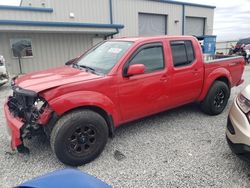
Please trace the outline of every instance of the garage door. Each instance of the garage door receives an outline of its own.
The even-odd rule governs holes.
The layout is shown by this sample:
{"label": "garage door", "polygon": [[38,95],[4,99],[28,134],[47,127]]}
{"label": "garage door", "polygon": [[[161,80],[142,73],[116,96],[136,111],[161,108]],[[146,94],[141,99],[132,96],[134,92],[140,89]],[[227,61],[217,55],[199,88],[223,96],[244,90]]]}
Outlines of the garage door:
{"label": "garage door", "polygon": [[193,35],[200,36],[204,35],[204,34],[205,19],[204,18],[190,17],[186,17],[185,30],[185,35]]}
{"label": "garage door", "polygon": [[151,14],[143,13],[139,13],[139,35],[142,36],[163,35],[167,34],[167,29],[166,24],[167,16],[165,15]]}

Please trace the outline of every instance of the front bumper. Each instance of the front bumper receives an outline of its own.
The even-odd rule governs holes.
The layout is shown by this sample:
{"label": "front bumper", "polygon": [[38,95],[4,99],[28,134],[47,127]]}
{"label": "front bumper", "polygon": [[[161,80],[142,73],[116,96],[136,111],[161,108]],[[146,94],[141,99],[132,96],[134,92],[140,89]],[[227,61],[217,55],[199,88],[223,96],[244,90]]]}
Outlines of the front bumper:
{"label": "front bumper", "polygon": [[250,153],[250,124],[248,120],[246,115],[242,112],[240,108],[239,108],[235,97],[233,104],[229,113],[227,125],[226,134],[228,141],[228,143],[233,152],[237,153],[238,154],[246,153]]}
{"label": "front bumper", "polygon": [[22,146],[21,131],[21,129],[24,123],[20,120],[17,118],[13,117],[13,116],[10,112],[7,103],[5,103],[4,107],[5,117],[6,117],[7,129],[10,131],[8,131],[11,137],[11,148],[14,150],[18,148],[20,146]]}
{"label": "front bumper", "polygon": [[226,135],[227,142],[230,148],[235,154],[244,155],[244,154],[250,157],[250,146],[243,144],[236,144],[230,141],[228,137]]}

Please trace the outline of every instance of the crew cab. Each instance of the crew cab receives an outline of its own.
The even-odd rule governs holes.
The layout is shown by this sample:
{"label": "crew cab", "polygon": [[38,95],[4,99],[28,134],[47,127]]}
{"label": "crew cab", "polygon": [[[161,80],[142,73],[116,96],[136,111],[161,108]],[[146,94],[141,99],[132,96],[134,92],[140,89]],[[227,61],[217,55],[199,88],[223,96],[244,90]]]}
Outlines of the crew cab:
{"label": "crew cab", "polygon": [[12,80],[13,95],[9,97],[4,107],[8,127],[11,134],[11,147],[21,152],[29,151],[24,143],[25,139],[43,132],[49,137],[52,149],[60,161],[68,165],[77,166],[90,162],[98,156],[104,148],[108,138],[114,136],[114,130],[122,124],[186,104],[196,102],[200,104],[203,111],[210,115],[218,115],[224,110],[230,95],[230,89],[242,83],[242,75],[244,68],[244,59],[240,57],[233,57],[211,56],[209,61],[205,61],[198,41],[193,36],[158,36],[156,37],[147,37],[112,39],[102,42],[79,57],[68,62],[64,66],[27,74],[16,78]]}

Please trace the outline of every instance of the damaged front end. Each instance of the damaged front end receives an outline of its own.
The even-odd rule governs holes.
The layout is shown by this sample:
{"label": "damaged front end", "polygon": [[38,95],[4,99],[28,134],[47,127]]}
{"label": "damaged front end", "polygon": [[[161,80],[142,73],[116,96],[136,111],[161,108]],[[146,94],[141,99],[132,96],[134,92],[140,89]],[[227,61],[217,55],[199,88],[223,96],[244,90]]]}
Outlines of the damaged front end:
{"label": "damaged front end", "polygon": [[36,92],[28,90],[23,89],[17,86],[12,86],[13,92],[13,96],[10,96],[5,106],[5,112],[7,123],[11,133],[11,145],[12,149],[16,149],[20,152],[26,152],[30,151],[24,146],[23,141],[25,139],[30,139],[32,136],[43,133],[43,128],[48,122],[52,113],[52,111],[49,106],[48,102],[37,94]]}

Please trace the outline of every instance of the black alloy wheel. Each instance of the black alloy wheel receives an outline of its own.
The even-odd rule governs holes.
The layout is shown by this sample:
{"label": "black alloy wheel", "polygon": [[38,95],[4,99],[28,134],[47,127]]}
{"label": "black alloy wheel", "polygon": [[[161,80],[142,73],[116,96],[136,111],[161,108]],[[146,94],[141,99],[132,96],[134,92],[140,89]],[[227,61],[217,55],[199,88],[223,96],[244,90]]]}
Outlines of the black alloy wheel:
{"label": "black alloy wheel", "polygon": [[87,154],[92,152],[96,147],[95,144],[97,144],[97,132],[94,126],[90,124],[91,125],[83,125],[78,127],[70,133],[67,140],[67,144],[69,151],[70,152],[74,155],[79,157],[87,155]]}
{"label": "black alloy wheel", "polygon": [[50,139],[50,143],[52,148],[57,157],[62,163],[73,166],[79,166],[87,163],[93,160],[98,157],[103,150],[107,142],[108,136],[108,127],[106,122],[104,118],[99,114],[93,111],[89,110],[75,110],[63,116],[58,120],[53,129],[51,133]]}

